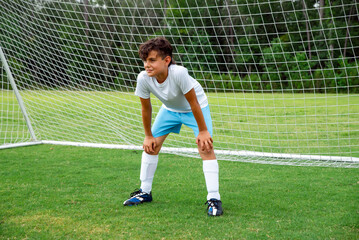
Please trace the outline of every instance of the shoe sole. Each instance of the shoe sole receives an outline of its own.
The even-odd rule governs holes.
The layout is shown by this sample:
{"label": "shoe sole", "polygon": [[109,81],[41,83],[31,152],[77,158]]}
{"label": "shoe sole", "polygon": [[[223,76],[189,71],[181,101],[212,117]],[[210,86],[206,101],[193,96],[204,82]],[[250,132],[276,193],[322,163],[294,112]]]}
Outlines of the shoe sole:
{"label": "shoe sole", "polygon": [[141,202],[130,204],[122,204],[125,206],[135,206],[145,203],[153,202],[151,201],[147,201],[145,202]]}
{"label": "shoe sole", "polygon": [[223,215],[223,212],[222,214],[216,215],[214,215],[208,214],[209,217],[218,217]]}
{"label": "shoe sole", "polygon": [[223,209],[222,212],[219,214],[213,215],[208,213],[206,214],[210,217],[222,216],[223,214]]}

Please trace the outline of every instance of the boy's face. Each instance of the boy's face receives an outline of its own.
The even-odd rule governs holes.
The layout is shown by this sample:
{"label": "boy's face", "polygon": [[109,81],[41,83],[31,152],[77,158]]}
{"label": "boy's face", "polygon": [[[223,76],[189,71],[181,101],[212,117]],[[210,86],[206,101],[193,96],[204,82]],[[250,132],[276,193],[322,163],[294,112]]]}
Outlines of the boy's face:
{"label": "boy's face", "polygon": [[163,58],[159,55],[157,51],[154,50],[150,51],[147,58],[144,62],[144,67],[149,77],[156,77],[157,80],[162,81],[166,80],[168,73],[168,66],[171,61],[171,57],[169,56],[165,56],[167,57]]}

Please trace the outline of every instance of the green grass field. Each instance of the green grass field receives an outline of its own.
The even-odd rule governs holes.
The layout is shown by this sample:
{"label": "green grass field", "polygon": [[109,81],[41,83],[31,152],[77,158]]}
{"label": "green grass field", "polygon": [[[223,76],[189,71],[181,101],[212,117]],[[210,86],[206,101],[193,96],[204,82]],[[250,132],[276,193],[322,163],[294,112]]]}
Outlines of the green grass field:
{"label": "green grass field", "polygon": [[[359,95],[331,94],[302,94],[276,93],[272,94],[248,93],[208,93],[214,128],[214,139],[216,149],[229,150],[242,150],[264,152],[359,157]],[[36,134],[39,140],[46,140],[119,144],[130,144],[142,146],[143,132],[139,99],[133,93],[113,92],[40,91],[21,91]],[[0,132],[0,142],[12,141],[21,142],[30,138],[15,97],[12,92],[0,91],[0,95],[2,102],[0,106],[1,117]],[[166,141],[166,147],[196,147],[192,131],[184,126],[180,135],[171,135]],[[157,112],[161,104],[153,97],[153,117]]]}
{"label": "green grass field", "polygon": [[136,207],[123,207],[122,203],[134,189],[139,186],[140,152],[116,150],[46,145],[0,150],[0,239],[359,239],[359,169],[280,166],[220,161],[220,190],[225,211],[223,216],[216,218],[207,217],[204,205],[206,194],[201,160],[165,154],[161,155],[153,186],[154,202]]}

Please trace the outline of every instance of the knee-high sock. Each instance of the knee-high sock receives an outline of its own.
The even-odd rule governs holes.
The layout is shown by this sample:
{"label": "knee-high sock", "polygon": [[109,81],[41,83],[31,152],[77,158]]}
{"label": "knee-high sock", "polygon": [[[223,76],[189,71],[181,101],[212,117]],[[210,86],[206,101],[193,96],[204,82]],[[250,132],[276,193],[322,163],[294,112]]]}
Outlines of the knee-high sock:
{"label": "knee-high sock", "polygon": [[150,193],[152,188],[152,184],[158,161],[158,155],[150,155],[145,152],[142,153],[141,169],[140,176],[141,184],[141,188],[143,192]]}
{"label": "knee-high sock", "polygon": [[220,200],[219,187],[219,168],[218,163],[216,159],[212,160],[204,160],[203,163],[203,170],[205,178],[208,193],[207,198],[207,200],[214,198]]}

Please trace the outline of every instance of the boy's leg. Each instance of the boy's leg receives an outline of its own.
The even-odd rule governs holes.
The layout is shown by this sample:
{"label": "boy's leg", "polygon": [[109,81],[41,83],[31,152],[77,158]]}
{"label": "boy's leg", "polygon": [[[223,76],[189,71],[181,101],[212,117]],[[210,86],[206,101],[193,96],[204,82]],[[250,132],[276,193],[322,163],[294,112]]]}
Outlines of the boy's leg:
{"label": "boy's leg", "polygon": [[162,107],[157,115],[153,125],[151,129],[152,133],[156,140],[156,147],[153,153],[149,153],[143,152],[142,156],[140,176],[141,184],[140,190],[131,193],[130,198],[124,202],[124,206],[130,206],[139,204],[144,202],[148,202],[152,201],[152,197],[151,192],[152,188],[152,184],[158,161],[158,153],[160,152],[162,145],[169,133],[173,132],[179,134],[182,124],[177,113],[168,110]]}
{"label": "boy's leg", "polygon": [[[213,148],[209,151],[206,150],[202,151],[198,145],[198,150],[201,157],[203,161],[203,170],[205,177],[207,189],[208,191],[207,200],[214,199],[220,200],[219,187],[219,169],[215,154]],[[194,113],[186,113],[182,115],[183,123],[193,129],[195,135],[197,138],[199,131],[198,126],[193,114]],[[202,108],[202,111],[208,131],[212,135],[212,121],[209,106]]]}
{"label": "boy's leg", "polygon": [[199,152],[203,160],[203,170],[205,178],[208,195],[207,193],[207,208],[208,212],[207,212],[209,216],[219,216],[223,214],[222,203],[220,199],[219,188],[219,170],[218,163],[215,156],[213,149],[208,152],[203,151],[198,147]]}
{"label": "boy's leg", "polygon": [[214,199],[220,200],[219,187],[219,168],[213,148],[210,152],[204,151],[202,151],[198,146],[198,150],[202,159],[203,159],[203,170],[205,178],[207,190],[208,191],[207,200]]}
{"label": "boy's leg", "polygon": [[[218,216],[223,214],[222,204],[220,200],[219,187],[219,169],[217,160],[213,148],[209,151],[206,150],[202,151],[198,145],[198,150],[201,157],[203,161],[203,170],[205,178],[207,190],[208,192],[207,197],[208,211],[208,215],[213,216]],[[195,135],[197,138],[199,131],[198,126],[192,112],[187,114],[182,114],[183,123],[193,129]],[[212,137],[212,122],[210,113],[209,106],[201,109],[207,126],[207,129]]]}
{"label": "boy's leg", "polygon": [[153,154],[148,154],[144,150],[142,154],[141,167],[140,175],[141,185],[140,189],[141,188],[143,192],[150,193],[152,188],[152,184],[155,172],[157,167],[158,161],[158,154],[161,148],[164,141],[168,135],[167,133],[166,135],[162,136],[156,138],[156,145],[157,145]]}
{"label": "boy's leg", "polygon": [[156,140],[156,148],[154,149],[154,153],[148,154],[150,153],[143,152],[142,156],[140,177],[141,183],[141,188],[143,192],[150,193],[152,188],[152,183],[155,172],[157,167],[158,159],[158,155],[161,149],[162,145],[166,138],[169,134],[171,132],[179,133],[182,124],[180,122],[177,114],[173,112],[169,111],[163,107],[162,107],[157,115],[153,125],[151,129],[152,133]]}
{"label": "boy's leg", "polygon": [[146,202],[152,202],[152,196],[151,191],[153,178],[157,167],[158,159],[158,154],[161,148],[164,141],[169,134],[156,138],[156,142],[157,146],[153,154],[148,154],[144,151],[142,155],[141,165],[140,178],[141,182],[141,186],[139,190],[137,190],[130,194],[130,198],[123,202],[123,206],[131,206],[140,204]]}

